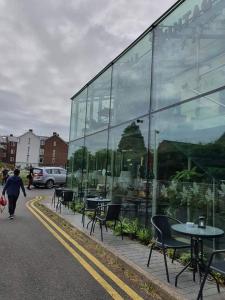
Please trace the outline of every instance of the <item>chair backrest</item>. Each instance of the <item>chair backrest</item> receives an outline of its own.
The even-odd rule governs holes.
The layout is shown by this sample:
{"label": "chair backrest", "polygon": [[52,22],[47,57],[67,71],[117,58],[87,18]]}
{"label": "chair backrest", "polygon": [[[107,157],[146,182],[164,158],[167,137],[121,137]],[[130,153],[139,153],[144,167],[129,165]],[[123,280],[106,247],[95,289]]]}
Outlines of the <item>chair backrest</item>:
{"label": "chair backrest", "polygon": [[121,204],[108,204],[107,207],[106,220],[108,221],[118,219],[120,214],[121,208]]}
{"label": "chair backrest", "polygon": [[56,188],[55,191],[55,196],[58,197],[62,197],[62,194],[63,190],[59,188]]}
{"label": "chair backrest", "polygon": [[74,192],[72,191],[63,191],[63,201],[65,202],[69,202],[73,201]]}
{"label": "chair backrest", "polygon": [[93,210],[97,208],[99,204],[99,202],[98,201],[94,201],[86,199],[85,204],[85,208],[88,209],[93,209]]}
{"label": "chair backrest", "polygon": [[161,230],[162,234],[162,236],[164,240],[172,238],[171,237],[171,227],[169,223],[169,218],[167,216],[163,215],[156,215],[152,217],[151,222],[155,229],[156,229],[156,234],[159,242],[160,240],[161,242],[161,235],[158,230],[157,228],[159,228]]}

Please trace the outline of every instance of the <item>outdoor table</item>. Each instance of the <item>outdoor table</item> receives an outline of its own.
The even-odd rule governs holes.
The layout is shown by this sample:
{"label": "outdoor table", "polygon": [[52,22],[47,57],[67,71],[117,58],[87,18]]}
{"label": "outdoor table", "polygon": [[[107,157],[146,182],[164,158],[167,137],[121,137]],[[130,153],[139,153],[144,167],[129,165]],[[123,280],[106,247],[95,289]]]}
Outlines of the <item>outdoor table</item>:
{"label": "outdoor table", "polygon": [[[170,227],[174,230],[174,231],[190,237],[191,239],[191,257],[190,261],[177,275],[175,279],[175,286],[177,286],[177,281],[179,276],[190,266],[192,267],[193,271],[193,279],[195,282],[195,273],[198,272],[201,283],[201,270],[204,269],[203,254],[203,246],[202,239],[207,238],[218,238],[223,236],[225,232],[221,229],[214,227],[210,226],[206,226],[206,228],[199,228],[197,224],[190,225],[188,224],[175,224]],[[199,254],[199,245],[201,248],[201,257]]]}

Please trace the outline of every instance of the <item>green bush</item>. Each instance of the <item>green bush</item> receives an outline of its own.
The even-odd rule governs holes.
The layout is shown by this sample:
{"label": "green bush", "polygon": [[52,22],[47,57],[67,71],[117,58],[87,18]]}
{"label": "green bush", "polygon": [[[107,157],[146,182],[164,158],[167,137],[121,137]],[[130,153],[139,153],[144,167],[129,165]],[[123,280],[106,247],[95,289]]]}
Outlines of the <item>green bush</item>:
{"label": "green bush", "polygon": [[182,253],[179,259],[180,263],[184,265],[185,265],[189,262],[191,258],[191,254],[189,252],[186,252]]}
{"label": "green bush", "polygon": [[140,242],[146,245],[148,245],[150,242],[152,238],[152,231],[150,229],[146,228],[139,228],[137,232],[137,237],[139,241],[140,239]]}
{"label": "green bush", "polygon": [[72,202],[70,206],[71,210],[75,211],[76,212],[82,213],[83,207],[84,207],[83,203],[77,202]]}

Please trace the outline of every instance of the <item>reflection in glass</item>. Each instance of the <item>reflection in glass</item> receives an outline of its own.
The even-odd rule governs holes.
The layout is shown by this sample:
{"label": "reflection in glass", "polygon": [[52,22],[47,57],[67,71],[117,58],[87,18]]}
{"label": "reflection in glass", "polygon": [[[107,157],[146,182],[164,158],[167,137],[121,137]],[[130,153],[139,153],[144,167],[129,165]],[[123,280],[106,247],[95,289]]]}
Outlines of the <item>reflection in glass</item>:
{"label": "reflection in glass", "polygon": [[89,195],[96,196],[106,196],[107,192],[105,185],[106,175],[107,153],[107,145],[108,131],[102,131],[102,132],[86,137],[85,142],[85,154],[84,152],[85,158],[84,173],[83,184],[85,188],[85,194],[91,196]]}
{"label": "reflection in glass", "polygon": [[[209,96],[201,98],[155,114],[152,117],[151,146],[151,156],[157,155],[157,159],[153,159],[157,165],[157,192],[156,197],[157,207],[157,211],[161,213],[168,213],[188,221],[195,221],[199,215],[205,215],[209,225],[216,225],[221,228],[225,229],[224,225],[225,207],[223,199],[225,199],[225,106],[221,101],[221,96],[224,92],[218,92]],[[155,132],[157,130],[157,139],[155,139]]]}
{"label": "reflection in glass", "polygon": [[78,191],[81,191],[82,187],[82,173],[84,161],[83,155],[84,157],[84,139],[80,139],[72,142],[71,141],[69,145],[68,160],[68,164],[67,181],[67,185],[74,188]]}
{"label": "reflection in glass", "polygon": [[224,40],[225,34],[224,17],[225,1],[209,1],[187,0],[162,21],[154,30],[154,38],[153,79],[153,110],[155,110],[200,94],[217,88],[224,85],[225,63],[225,45]]}
{"label": "reflection in glass", "polygon": [[110,130],[109,141],[109,158],[107,170],[108,175],[107,178],[107,183],[110,189],[110,197],[114,203],[120,203],[122,202],[127,203],[128,207],[133,206],[134,216],[137,216],[137,211],[145,210],[145,205],[148,201],[147,178],[148,140],[148,118],[142,118]]}
{"label": "reflection in glass", "polygon": [[85,128],[86,105],[87,97],[87,89],[86,89],[80,93],[77,97],[72,100],[72,110],[71,115],[70,134],[70,141],[84,136]]}
{"label": "reflection in glass", "polygon": [[136,45],[120,58],[113,66],[112,92],[111,107],[111,124],[114,125],[144,115],[149,111],[150,99],[151,64],[152,53],[152,42],[151,33],[145,37]]}
{"label": "reflection in glass", "polygon": [[100,76],[92,83],[88,87],[88,100],[87,105],[86,128],[86,135],[106,128],[108,127],[109,117],[110,98],[111,82],[111,73],[112,71],[110,67]]}

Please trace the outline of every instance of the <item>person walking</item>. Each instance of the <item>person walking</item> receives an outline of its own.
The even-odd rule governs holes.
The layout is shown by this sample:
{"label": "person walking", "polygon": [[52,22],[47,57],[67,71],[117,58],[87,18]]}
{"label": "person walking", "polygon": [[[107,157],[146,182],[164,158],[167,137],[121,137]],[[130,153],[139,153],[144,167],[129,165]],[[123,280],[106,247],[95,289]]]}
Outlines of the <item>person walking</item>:
{"label": "person walking", "polygon": [[31,186],[33,183],[33,168],[31,164],[30,166],[29,173],[27,177],[28,179],[28,184],[27,189],[31,190]]}
{"label": "person walking", "polygon": [[6,182],[8,177],[9,177],[8,173],[8,169],[6,168],[5,167],[2,171],[2,184],[3,186]]}
{"label": "person walking", "polygon": [[16,207],[16,203],[20,193],[20,187],[22,190],[25,198],[26,196],[26,194],[23,182],[21,178],[19,177],[20,171],[19,169],[15,169],[14,171],[14,175],[9,177],[7,180],[2,192],[3,197],[5,194],[5,192],[7,192],[8,198],[8,203],[9,219],[13,219],[14,218],[14,214]]}

